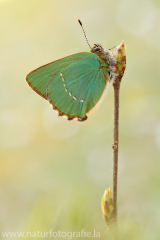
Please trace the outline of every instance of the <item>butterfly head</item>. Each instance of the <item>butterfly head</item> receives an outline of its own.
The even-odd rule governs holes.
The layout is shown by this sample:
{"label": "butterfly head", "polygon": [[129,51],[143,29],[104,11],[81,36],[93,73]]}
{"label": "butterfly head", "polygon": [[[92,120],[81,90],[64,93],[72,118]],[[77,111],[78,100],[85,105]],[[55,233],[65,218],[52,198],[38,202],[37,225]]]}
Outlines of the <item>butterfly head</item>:
{"label": "butterfly head", "polygon": [[94,44],[94,46],[91,50],[91,52],[92,52],[100,56],[104,53],[104,49],[102,45],[100,44]]}

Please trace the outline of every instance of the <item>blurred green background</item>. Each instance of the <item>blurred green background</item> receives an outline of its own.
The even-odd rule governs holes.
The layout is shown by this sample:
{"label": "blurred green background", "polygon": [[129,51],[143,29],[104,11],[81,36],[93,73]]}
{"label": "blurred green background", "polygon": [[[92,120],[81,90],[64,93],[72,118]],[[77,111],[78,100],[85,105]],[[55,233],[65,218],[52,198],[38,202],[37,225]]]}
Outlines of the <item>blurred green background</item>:
{"label": "blurred green background", "polygon": [[79,231],[83,229],[93,232],[94,228],[101,233],[101,239],[110,239],[105,223],[101,215],[101,199],[105,189],[112,185],[112,142],[113,120],[113,92],[111,84],[106,95],[99,107],[90,114],[87,122],[81,123],[74,120],[70,122],[63,118],[58,117],[49,104],[32,90],[25,81],[25,76],[32,70],[44,64],[72,54],[89,50],[82,31],[76,19],[81,19],[91,46],[95,43],[101,43],[106,49],[120,44],[123,39],[127,47],[127,67],[121,84],[120,103],[120,137],[118,199],[118,210],[120,239],[152,240],[159,239],[160,231],[160,91],[160,0],[98,0],[83,0],[79,1],[71,0],[0,0],[0,118],[0,231],[51,231]]}

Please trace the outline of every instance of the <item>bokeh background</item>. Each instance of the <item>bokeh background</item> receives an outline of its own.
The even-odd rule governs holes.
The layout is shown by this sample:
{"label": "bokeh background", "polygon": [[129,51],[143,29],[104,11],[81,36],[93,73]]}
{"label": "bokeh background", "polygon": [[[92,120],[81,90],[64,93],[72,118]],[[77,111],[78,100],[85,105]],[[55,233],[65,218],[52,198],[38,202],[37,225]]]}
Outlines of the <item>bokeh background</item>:
{"label": "bokeh background", "polygon": [[121,84],[120,103],[120,137],[118,199],[118,210],[120,239],[153,240],[159,239],[160,231],[160,91],[160,0],[106,0],[83,0],[79,1],[71,0],[0,0],[0,161],[0,231],[51,231],[75,231],[79,232],[83,229],[90,232],[99,231],[102,239],[110,239],[105,223],[101,215],[101,200],[104,190],[112,185],[112,142],[113,120],[113,92],[111,84],[106,95],[98,108],[89,115],[89,119],[85,123],[80,123],[74,120],[70,122],[63,118],[58,117],[49,104],[32,90],[25,81],[25,76],[32,70],[44,64],[72,54],[89,50],[82,31],[76,19],[81,19],[91,46],[95,43],[101,43],[104,47],[109,48],[120,44],[123,39],[127,47],[127,67]]}

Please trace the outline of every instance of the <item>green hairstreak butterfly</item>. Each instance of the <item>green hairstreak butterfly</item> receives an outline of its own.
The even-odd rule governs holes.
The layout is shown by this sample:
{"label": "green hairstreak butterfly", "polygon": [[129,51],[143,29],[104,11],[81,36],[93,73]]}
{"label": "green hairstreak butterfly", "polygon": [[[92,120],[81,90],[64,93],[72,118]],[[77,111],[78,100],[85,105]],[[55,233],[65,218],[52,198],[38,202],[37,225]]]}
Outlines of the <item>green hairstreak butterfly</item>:
{"label": "green hairstreak butterfly", "polygon": [[105,50],[102,45],[98,44],[94,44],[93,49],[89,44],[88,40],[83,28],[81,21],[78,19],[83,31],[88,44],[91,50],[90,52],[83,52],[75,54],[69,56],[47,64],[40,67],[36,69],[29,73],[26,77],[27,82],[31,88],[41,96],[47,100],[52,104],[53,109],[57,111],[59,116],[66,116],[69,121],[75,118],[79,121],[83,121],[87,119],[87,113],[97,104],[101,97],[103,93],[108,81],[114,81],[115,77],[118,75],[115,71],[115,64],[117,61],[113,56],[113,54],[110,50],[113,48]]}

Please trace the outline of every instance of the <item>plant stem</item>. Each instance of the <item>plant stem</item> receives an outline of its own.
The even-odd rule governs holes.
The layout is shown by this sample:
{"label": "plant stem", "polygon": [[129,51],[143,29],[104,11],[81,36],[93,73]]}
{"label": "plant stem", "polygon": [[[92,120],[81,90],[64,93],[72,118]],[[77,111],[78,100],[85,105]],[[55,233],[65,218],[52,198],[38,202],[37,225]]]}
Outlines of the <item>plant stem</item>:
{"label": "plant stem", "polygon": [[112,147],[113,151],[113,197],[114,215],[114,223],[116,230],[117,228],[117,186],[118,168],[118,147],[119,141],[118,137],[119,129],[119,99],[120,81],[118,80],[113,83],[114,95],[114,121],[113,138],[113,143]]}

